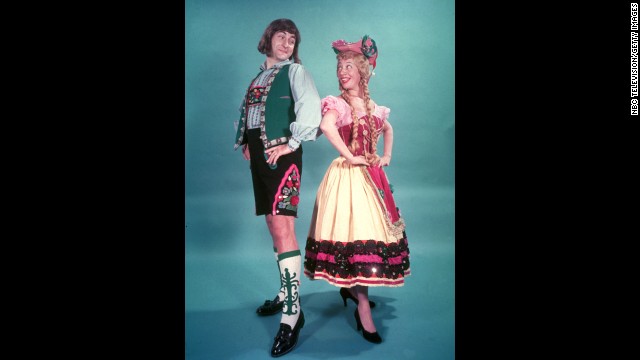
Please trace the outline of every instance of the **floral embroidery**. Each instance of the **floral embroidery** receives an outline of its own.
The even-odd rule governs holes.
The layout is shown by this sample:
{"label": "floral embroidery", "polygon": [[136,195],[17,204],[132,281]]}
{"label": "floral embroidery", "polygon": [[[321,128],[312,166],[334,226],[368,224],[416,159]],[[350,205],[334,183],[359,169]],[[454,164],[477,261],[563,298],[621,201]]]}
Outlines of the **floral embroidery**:
{"label": "floral embroidery", "polygon": [[[265,109],[263,105],[261,110],[260,117],[260,138],[262,141],[265,149],[270,147],[274,145],[272,140],[270,143],[267,138],[266,131]],[[267,81],[266,87],[264,89],[264,93],[262,99],[262,103],[266,104],[269,91],[270,93],[271,86],[276,76],[283,68],[288,68],[289,64],[284,66],[275,68],[272,72]]]}
{"label": "floral embroidery", "polygon": [[293,164],[287,173],[286,172],[285,179],[281,185],[280,189],[280,193],[277,200],[277,209],[284,209],[292,211],[296,211],[300,200],[299,195],[300,178],[297,167]]}
{"label": "floral embroidery", "polygon": [[247,95],[247,102],[249,106],[255,105],[260,103],[262,97],[265,92],[265,87],[255,87],[251,89],[250,89]]}

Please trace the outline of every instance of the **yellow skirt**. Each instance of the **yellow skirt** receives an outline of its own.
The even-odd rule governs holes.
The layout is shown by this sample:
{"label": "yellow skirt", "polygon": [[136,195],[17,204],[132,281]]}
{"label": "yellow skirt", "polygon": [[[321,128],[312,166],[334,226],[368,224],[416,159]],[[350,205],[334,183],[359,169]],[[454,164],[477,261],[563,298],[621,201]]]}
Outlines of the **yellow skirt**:
{"label": "yellow skirt", "polygon": [[410,275],[409,258],[409,251],[404,222],[397,209],[388,209],[388,205],[395,206],[386,176],[381,168],[369,168],[362,166],[352,166],[341,156],[331,163],[318,189],[305,250],[304,273],[311,280],[323,279],[336,286],[349,287],[357,285],[372,286],[403,286],[404,277]]}

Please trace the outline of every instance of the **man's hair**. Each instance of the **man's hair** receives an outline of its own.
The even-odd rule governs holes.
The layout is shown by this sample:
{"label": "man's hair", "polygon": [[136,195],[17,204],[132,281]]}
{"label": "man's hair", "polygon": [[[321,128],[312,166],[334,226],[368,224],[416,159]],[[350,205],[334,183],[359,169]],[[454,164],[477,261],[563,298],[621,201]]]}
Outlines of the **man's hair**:
{"label": "man's hair", "polygon": [[265,30],[257,47],[259,52],[268,56],[271,56],[272,51],[271,46],[271,41],[274,34],[280,31],[285,31],[295,36],[295,43],[293,52],[291,57],[294,61],[296,63],[300,64],[301,62],[298,56],[298,48],[301,38],[299,31],[295,24],[292,20],[283,18],[272,21]]}

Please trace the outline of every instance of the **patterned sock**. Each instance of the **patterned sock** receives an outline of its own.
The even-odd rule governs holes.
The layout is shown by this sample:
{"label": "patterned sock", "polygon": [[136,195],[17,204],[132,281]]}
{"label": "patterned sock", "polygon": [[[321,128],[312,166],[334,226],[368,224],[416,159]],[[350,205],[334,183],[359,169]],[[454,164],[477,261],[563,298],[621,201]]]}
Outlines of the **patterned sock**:
{"label": "patterned sock", "polygon": [[[280,274],[280,266],[278,257],[277,248],[275,247],[273,247],[275,260],[278,267],[278,274]],[[279,293],[277,295],[279,299],[279,301],[283,301],[284,297],[284,294],[281,286]]]}
{"label": "patterned sock", "polygon": [[294,328],[299,316],[300,312],[299,290],[300,284],[301,256],[300,249],[283,253],[278,256],[279,260],[279,265],[281,272],[281,292],[284,297],[284,305],[282,311],[281,323],[285,323]]}

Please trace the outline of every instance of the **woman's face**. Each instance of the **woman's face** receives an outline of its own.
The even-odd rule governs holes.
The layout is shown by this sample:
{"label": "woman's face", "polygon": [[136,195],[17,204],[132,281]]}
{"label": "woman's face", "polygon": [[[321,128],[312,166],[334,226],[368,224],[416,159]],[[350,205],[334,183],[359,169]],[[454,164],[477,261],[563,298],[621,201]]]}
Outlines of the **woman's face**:
{"label": "woman's face", "polygon": [[279,62],[287,60],[292,56],[295,46],[296,39],[294,34],[289,33],[285,31],[277,31],[273,36],[271,40],[271,58]]}
{"label": "woman's face", "polygon": [[353,59],[339,59],[337,67],[337,75],[339,82],[345,90],[359,90],[359,86],[361,77],[355,63]]}

